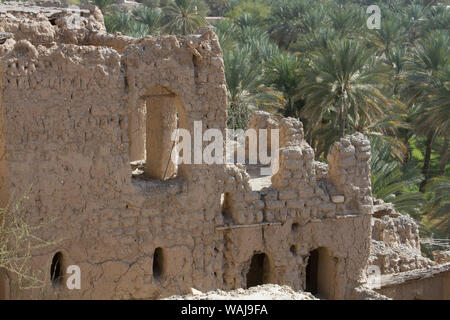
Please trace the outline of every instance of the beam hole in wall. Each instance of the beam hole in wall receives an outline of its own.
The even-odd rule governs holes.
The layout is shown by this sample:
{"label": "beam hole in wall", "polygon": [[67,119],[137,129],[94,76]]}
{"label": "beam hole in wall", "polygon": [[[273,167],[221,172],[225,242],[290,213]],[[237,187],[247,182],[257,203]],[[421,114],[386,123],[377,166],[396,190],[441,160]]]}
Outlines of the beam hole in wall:
{"label": "beam hole in wall", "polygon": [[61,252],[57,252],[53,257],[51,264],[50,271],[50,278],[53,285],[59,285],[62,283],[63,275],[63,256]]}
{"label": "beam hole in wall", "polygon": [[164,274],[165,264],[165,260],[164,253],[162,248],[159,247],[155,249],[153,257],[153,278],[158,281],[161,280]]}
{"label": "beam hole in wall", "polygon": [[233,222],[232,221],[232,217],[231,206],[232,197],[231,193],[227,192],[226,192],[221,195],[221,210],[224,221],[224,224]]}
{"label": "beam hole in wall", "polygon": [[172,152],[176,145],[177,141],[172,141],[172,136],[175,131],[180,128],[181,123],[185,128],[185,123],[184,110],[180,98],[169,90],[160,86],[158,86],[149,90],[138,99],[137,105],[130,109],[128,133],[129,137],[129,153],[133,177],[148,180],[153,180],[164,181],[178,177],[178,165],[172,161],[171,156]]}
{"label": "beam hole in wall", "polygon": [[257,253],[253,255],[251,260],[249,272],[248,272],[246,277],[247,279],[247,288],[264,284],[269,282],[270,270],[269,259],[265,253]]}
{"label": "beam hole in wall", "polygon": [[297,223],[293,223],[291,227],[291,231],[294,235],[298,233],[299,231],[299,224]]}
{"label": "beam hole in wall", "polygon": [[292,254],[292,255],[296,256],[297,254],[297,249],[295,245],[291,245],[290,247],[290,251]]}

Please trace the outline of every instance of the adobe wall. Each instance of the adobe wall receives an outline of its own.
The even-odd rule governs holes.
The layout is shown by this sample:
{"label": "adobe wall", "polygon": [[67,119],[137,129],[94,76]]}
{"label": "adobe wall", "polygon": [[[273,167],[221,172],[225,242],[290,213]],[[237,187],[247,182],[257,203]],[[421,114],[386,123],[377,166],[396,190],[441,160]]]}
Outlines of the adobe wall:
{"label": "adobe wall", "polygon": [[419,230],[417,223],[410,217],[397,213],[392,204],[383,202],[382,200],[375,200],[374,213],[372,219],[372,233],[371,254],[369,258],[369,265],[379,267],[381,274],[390,274],[425,268],[434,266],[436,262],[424,257],[421,252]]}
{"label": "adobe wall", "polygon": [[[195,71],[189,49],[180,48],[179,60],[168,61],[162,58],[179,44],[175,37],[157,39],[166,52],[156,52],[161,58],[153,58],[149,49],[149,66],[141,59],[136,67],[141,73],[121,70],[121,57],[112,49],[96,47],[65,45],[49,48],[37,48],[27,41],[17,41],[13,50],[2,58],[6,83],[3,90],[2,106],[7,124],[6,133],[8,156],[9,185],[18,196],[28,191],[28,204],[25,209],[33,222],[54,217],[58,218],[54,226],[41,234],[46,239],[67,239],[59,247],[66,258],[65,264],[78,264],[83,271],[83,283],[87,284],[97,278],[95,290],[86,289],[74,294],[83,298],[142,297],[158,296],[160,291],[175,293],[192,285],[189,280],[183,281],[182,276],[196,281],[201,288],[215,287],[212,274],[205,275],[204,268],[216,257],[210,257],[205,249],[215,247],[214,216],[221,211],[214,180],[217,168],[206,166],[192,171],[186,178],[154,185],[132,178],[128,150],[127,119],[128,97],[141,94],[154,86],[170,84],[171,91],[176,93],[184,103],[187,124],[196,119],[217,128],[217,123],[204,119],[222,117],[225,124],[225,110],[207,110],[206,105],[225,105],[225,89],[219,83],[213,92],[195,84]],[[167,248],[167,258],[176,257],[180,261],[170,264],[166,278],[175,277],[168,283],[145,285],[151,275],[151,256],[156,247]],[[144,42],[129,49],[129,61],[149,43]],[[50,252],[42,252],[43,257],[36,264],[49,265],[51,258]],[[205,73],[224,74],[207,64]],[[133,86],[135,76],[145,78],[145,83]],[[172,76],[186,70],[185,78]],[[214,88],[213,78],[205,88]],[[217,40],[201,39],[217,45]],[[125,94],[126,76],[129,95]],[[137,272],[135,268],[143,268],[147,272]],[[127,272],[137,279],[127,279]],[[218,212],[204,210],[216,207]],[[203,95],[194,91],[204,89]],[[199,66],[197,76],[203,72]],[[148,48],[157,48],[156,44]]]}
{"label": "adobe wall", "polygon": [[[180,165],[176,179],[149,179],[134,173],[130,162],[142,157],[142,124],[133,121],[139,117],[143,99],[153,108],[162,102],[176,110],[179,127],[193,132],[194,121],[202,121],[203,129],[214,128],[224,131],[226,127],[226,89],[222,56],[217,38],[212,31],[189,37],[162,36],[135,39],[105,34],[98,10],[81,18],[85,27],[73,33],[64,26],[64,14],[53,22],[44,14],[0,13],[0,32],[12,33],[0,47],[0,128],[3,123],[5,157],[2,190],[14,190],[13,195],[2,191],[2,195],[12,203],[24,194],[29,197],[23,209],[32,224],[56,218],[51,227],[39,231],[39,237],[60,241],[53,247],[34,252],[31,265],[42,272],[49,285],[39,297],[52,298],[113,299],[147,299],[187,293],[191,287],[204,291],[245,287],[252,257],[256,253],[265,253],[268,260],[267,280],[271,282],[290,285],[295,289],[305,289],[306,269],[311,250],[325,247],[328,253],[325,263],[330,284],[324,291],[328,298],[352,298],[354,288],[365,281],[365,267],[370,253],[372,201],[370,194],[370,174],[368,170],[370,147],[367,139],[360,134],[345,137],[333,148],[329,158],[329,168],[314,161],[314,150],[304,141],[302,123],[294,119],[281,119],[280,124],[280,169],[272,178],[272,186],[258,191],[252,190],[245,167],[233,165]],[[82,270],[81,290],[68,291],[64,285],[50,285],[50,265],[56,252],[63,253],[63,266],[78,265]],[[11,298],[29,298],[34,293],[10,287]],[[157,151],[146,156],[167,154],[171,147],[154,143],[149,148]],[[164,114],[159,108],[146,114],[156,127]],[[157,273],[153,269],[156,248],[162,248],[162,262]],[[221,199],[226,193],[228,209],[224,217]]]}
{"label": "adobe wall", "polygon": [[395,278],[387,279],[380,289],[377,289],[376,291],[395,300],[450,300],[450,264],[443,265],[438,265],[427,269],[423,269],[405,272],[397,274]]}

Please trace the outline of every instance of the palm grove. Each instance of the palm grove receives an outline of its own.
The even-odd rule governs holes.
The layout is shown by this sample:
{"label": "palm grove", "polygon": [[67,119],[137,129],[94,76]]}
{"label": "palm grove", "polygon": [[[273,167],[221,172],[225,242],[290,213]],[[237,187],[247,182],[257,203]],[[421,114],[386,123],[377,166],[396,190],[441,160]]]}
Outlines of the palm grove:
{"label": "palm grove", "polygon": [[[104,13],[107,30],[135,37],[165,34],[190,34],[207,25],[206,16],[224,16],[214,26],[223,50],[228,92],[229,128],[245,128],[252,111],[258,109],[298,118],[304,123],[306,136],[318,159],[324,161],[330,146],[342,136],[358,131],[368,136],[372,145],[372,187],[374,196],[394,204],[398,211],[412,216],[420,223],[425,236],[450,238],[450,174],[449,157],[450,67],[449,48],[450,10],[444,1],[422,0],[325,0],[319,1],[297,0],[165,0],[144,0],[135,8],[118,7],[113,0],[92,0]],[[367,6],[377,4],[381,10],[381,24],[379,29],[369,29],[366,24],[368,17]]]}

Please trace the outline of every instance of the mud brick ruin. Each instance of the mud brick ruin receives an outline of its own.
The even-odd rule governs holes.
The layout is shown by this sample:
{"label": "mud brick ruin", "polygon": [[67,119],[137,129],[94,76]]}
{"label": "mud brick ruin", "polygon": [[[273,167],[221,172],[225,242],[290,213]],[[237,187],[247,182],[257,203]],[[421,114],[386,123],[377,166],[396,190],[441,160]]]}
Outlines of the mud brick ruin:
{"label": "mud brick ruin", "polygon": [[[202,291],[218,289],[228,290],[266,283],[289,285],[296,290],[306,290],[328,299],[450,297],[450,264],[438,264],[421,255],[417,224],[410,218],[396,213],[392,205],[372,198],[369,165],[371,155],[369,141],[360,133],[343,138],[334,145],[328,157],[328,165],[314,160],[314,151],[304,140],[302,123],[293,118],[276,118],[264,112],[255,112],[250,124],[256,129],[279,128],[280,134],[279,172],[268,178],[255,176],[250,165],[174,165],[169,161],[172,148],[171,131],[177,128],[193,130],[194,121],[202,121],[204,129],[217,128],[225,133],[227,117],[227,94],[222,55],[217,36],[210,30],[191,36],[163,36],[138,39],[106,33],[101,12],[95,7],[72,10],[61,8],[1,4],[0,10],[0,208],[16,202],[25,194],[28,198],[22,209],[31,224],[55,218],[54,223],[38,231],[41,238],[59,241],[56,247],[37,250],[30,261],[32,267],[43,272],[49,284],[39,295],[44,298],[75,299],[152,299],[188,293],[192,287]],[[30,298],[34,292],[21,290],[14,284],[14,275],[0,270],[0,298]],[[64,280],[65,267],[78,264],[82,273],[81,290],[67,290]],[[388,279],[375,290],[368,285],[368,275],[374,266]],[[74,16],[79,18],[80,28],[72,28]]]}

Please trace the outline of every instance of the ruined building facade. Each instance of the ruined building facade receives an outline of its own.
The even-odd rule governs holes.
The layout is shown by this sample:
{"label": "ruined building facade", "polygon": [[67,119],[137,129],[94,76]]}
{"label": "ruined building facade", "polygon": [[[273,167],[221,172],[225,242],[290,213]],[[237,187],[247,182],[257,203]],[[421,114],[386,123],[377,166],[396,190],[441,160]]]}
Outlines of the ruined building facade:
{"label": "ruined building facade", "polygon": [[[217,36],[211,31],[185,37],[165,36],[136,39],[106,33],[101,12],[94,7],[71,13],[64,9],[0,7],[0,208],[16,202],[26,194],[22,209],[30,224],[54,220],[50,226],[37,231],[39,237],[55,241],[57,245],[37,250],[30,261],[34,269],[41,270],[49,285],[39,292],[40,297],[68,299],[152,299],[187,293],[193,287],[201,291],[242,288],[261,283],[287,284],[298,290],[310,290],[326,298],[342,299],[363,297],[358,289],[366,283],[368,262],[394,272],[395,268],[382,260],[380,252],[371,252],[372,237],[373,221],[374,205],[370,184],[370,144],[362,134],[356,134],[344,138],[334,145],[328,157],[329,166],[314,161],[314,151],[305,141],[301,122],[290,118],[277,120],[280,131],[280,168],[265,188],[254,188],[245,166],[233,165],[182,164],[176,167],[169,160],[172,147],[171,132],[178,127],[193,131],[194,121],[202,121],[203,129],[214,128],[225,133],[227,116],[227,94],[222,55]],[[63,280],[52,277],[56,262],[62,276],[70,264],[81,268],[81,290],[67,290]],[[0,296],[12,298],[31,298],[34,292],[19,290],[14,284],[14,276],[3,271],[0,275]],[[417,227],[414,223],[404,234],[405,241],[417,238]],[[426,266],[431,262],[411,259],[409,270]],[[80,28],[71,28],[71,16],[80,15]]]}

